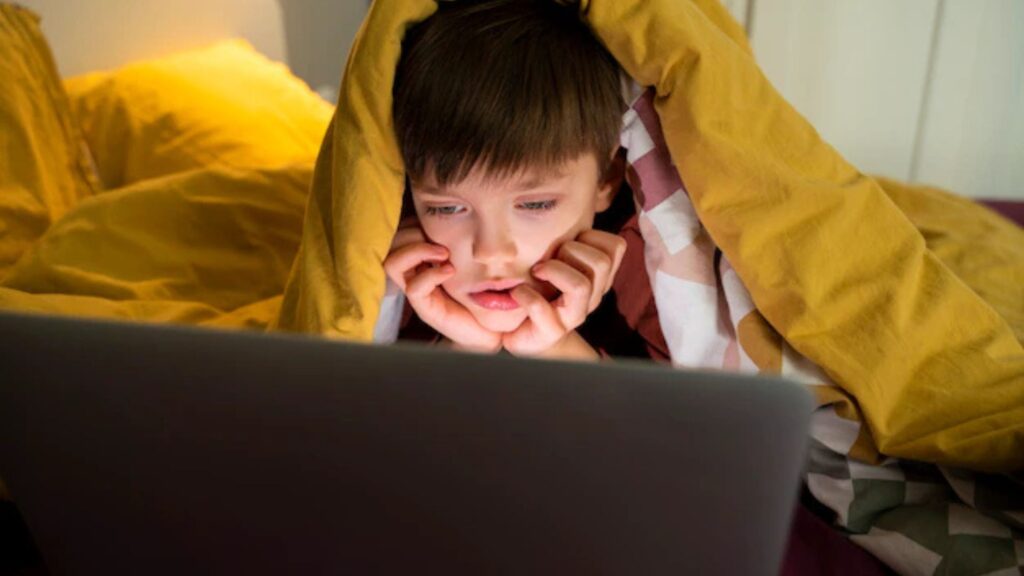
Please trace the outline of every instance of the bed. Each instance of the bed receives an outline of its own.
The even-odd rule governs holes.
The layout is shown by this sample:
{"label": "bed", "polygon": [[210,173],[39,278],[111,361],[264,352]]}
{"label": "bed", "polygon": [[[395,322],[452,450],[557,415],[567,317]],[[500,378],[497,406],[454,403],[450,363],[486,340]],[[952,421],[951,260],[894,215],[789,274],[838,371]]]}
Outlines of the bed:
{"label": "bed", "polygon": [[[97,43],[90,54],[79,54],[72,74],[61,75],[60,50],[53,61],[44,38],[18,8],[5,7],[3,25],[35,40],[29,44],[0,46],[20,58],[0,64],[0,74],[17,79],[16,90],[0,95],[0,109],[12,143],[0,164],[6,196],[0,200],[0,220],[7,230],[0,238],[0,309],[264,331],[273,325],[300,242],[307,199],[320,146],[333,114],[333,106],[284,65],[281,12],[268,5],[262,12],[277,23],[254,22],[247,8],[249,28],[212,26],[194,42],[155,52],[140,46],[138,56]],[[835,536],[820,517],[802,508],[797,517],[798,532],[786,561],[791,574],[835,569],[837,563],[854,573],[883,572],[877,561]],[[948,213],[920,210],[911,218],[920,229],[941,238]],[[1004,202],[989,205],[1022,224],[1024,203]],[[963,233],[975,247],[987,243],[986,222]],[[974,209],[969,201],[943,196],[946,210]],[[827,561],[816,559],[814,549],[829,549]],[[225,8],[222,23],[238,16]],[[948,257],[965,259],[966,247]],[[30,564],[32,554],[21,549],[22,558]],[[911,207],[915,197],[905,196],[903,204]]]}

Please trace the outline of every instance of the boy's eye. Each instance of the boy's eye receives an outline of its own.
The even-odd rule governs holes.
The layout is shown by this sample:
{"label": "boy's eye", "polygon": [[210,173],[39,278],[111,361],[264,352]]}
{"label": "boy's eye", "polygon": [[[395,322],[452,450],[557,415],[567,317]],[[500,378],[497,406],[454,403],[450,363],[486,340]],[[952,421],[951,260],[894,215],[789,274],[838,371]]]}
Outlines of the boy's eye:
{"label": "boy's eye", "polygon": [[541,201],[522,202],[519,206],[526,210],[533,211],[540,211],[551,210],[557,204],[557,200],[547,200]]}
{"label": "boy's eye", "polygon": [[459,213],[462,209],[462,207],[457,205],[448,205],[446,206],[430,206],[426,207],[426,215],[451,216]]}

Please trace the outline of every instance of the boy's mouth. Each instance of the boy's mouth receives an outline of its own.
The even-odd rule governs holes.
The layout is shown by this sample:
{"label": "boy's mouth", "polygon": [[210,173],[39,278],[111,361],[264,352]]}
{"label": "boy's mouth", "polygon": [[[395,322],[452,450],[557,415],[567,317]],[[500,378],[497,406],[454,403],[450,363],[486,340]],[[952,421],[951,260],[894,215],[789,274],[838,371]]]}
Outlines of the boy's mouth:
{"label": "boy's mouth", "polygon": [[480,307],[490,310],[499,310],[503,311],[514,310],[520,306],[510,294],[511,289],[503,290],[487,290],[470,293],[471,299]]}
{"label": "boy's mouth", "polygon": [[514,279],[488,281],[474,286],[474,290],[470,292],[469,296],[476,304],[484,309],[506,311],[519,308],[519,304],[512,297],[510,293],[513,288],[523,283],[523,280]]}

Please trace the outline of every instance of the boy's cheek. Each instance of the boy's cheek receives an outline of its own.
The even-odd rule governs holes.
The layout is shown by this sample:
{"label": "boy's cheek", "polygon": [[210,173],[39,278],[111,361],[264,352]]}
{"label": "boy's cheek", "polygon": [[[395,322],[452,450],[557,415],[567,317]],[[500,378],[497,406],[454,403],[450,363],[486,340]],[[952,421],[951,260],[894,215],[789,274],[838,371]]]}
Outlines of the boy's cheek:
{"label": "boy's cheek", "polygon": [[447,249],[449,254],[448,263],[452,264],[455,268],[455,274],[454,278],[458,276],[459,270],[463,263],[463,258],[460,252],[460,244],[451,238],[452,234],[439,234],[434,226],[424,225],[422,229],[427,242],[441,246]]}
{"label": "boy's cheek", "polygon": [[544,254],[535,264],[556,258],[559,249],[566,243],[574,240],[583,232],[591,228],[580,225],[573,228],[562,235],[552,243],[548,247]]}
{"label": "boy's cheek", "polygon": [[450,298],[454,300],[458,300],[455,297],[455,293],[451,290],[449,290],[449,287],[445,285],[450,283],[449,282],[441,283],[441,288],[444,293]]}
{"label": "boy's cheek", "polygon": [[436,226],[429,221],[429,217],[426,219],[420,218],[420,226],[427,241],[437,244],[444,245],[444,243],[439,241]]}

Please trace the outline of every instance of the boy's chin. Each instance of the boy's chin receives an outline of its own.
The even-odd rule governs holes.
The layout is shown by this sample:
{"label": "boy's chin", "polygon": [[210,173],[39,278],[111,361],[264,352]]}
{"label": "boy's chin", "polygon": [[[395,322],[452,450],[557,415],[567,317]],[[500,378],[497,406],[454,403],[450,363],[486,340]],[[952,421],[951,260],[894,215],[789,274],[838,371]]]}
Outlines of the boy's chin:
{"label": "boy's chin", "polygon": [[526,317],[525,313],[521,310],[513,310],[509,311],[495,311],[475,312],[474,315],[482,327],[492,332],[504,333],[513,332],[521,326]]}

